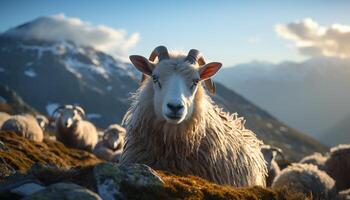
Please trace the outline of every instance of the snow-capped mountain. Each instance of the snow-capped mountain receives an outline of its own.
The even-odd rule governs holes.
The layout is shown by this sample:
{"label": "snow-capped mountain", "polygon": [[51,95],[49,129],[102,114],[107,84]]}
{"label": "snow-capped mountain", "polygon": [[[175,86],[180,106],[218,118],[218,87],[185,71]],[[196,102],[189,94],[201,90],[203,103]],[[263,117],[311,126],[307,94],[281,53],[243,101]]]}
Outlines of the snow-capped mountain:
{"label": "snow-capped mountain", "polygon": [[78,103],[87,108],[88,115],[94,122],[103,127],[111,123],[120,121],[129,104],[128,100],[131,91],[134,91],[137,87],[137,82],[134,71],[129,64],[118,61],[109,55],[89,47],[80,46],[68,41],[45,41],[21,39],[17,37],[10,37],[5,34],[0,37],[0,77],[1,83],[10,86],[23,97],[23,99],[40,111],[49,114],[57,105]]}
{"label": "snow-capped mountain", "polygon": [[231,68],[224,68],[222,73],[218,74],[217,80],[221,82],[231,89],[233,89],[263,108],[278,118],[290,125],[317,138],[323,133],[347,115],[350,111],[350,92],[349,88],[350,82],[350,59],[343,59],[321,57],[309,59],[303,62],[283,62],[278,64],[255,62],[235,66]]}

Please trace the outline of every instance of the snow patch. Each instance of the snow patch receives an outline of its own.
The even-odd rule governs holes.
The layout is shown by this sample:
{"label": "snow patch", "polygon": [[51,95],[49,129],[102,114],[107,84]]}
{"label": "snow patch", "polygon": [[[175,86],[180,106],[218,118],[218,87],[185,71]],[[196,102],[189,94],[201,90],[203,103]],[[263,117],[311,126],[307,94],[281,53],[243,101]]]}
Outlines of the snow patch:
{"label": "snow patch", "polygon": [[93,64],[99,66],[100,64],[99,60],[95,58],[93,58],[92,61]]}
{"label": "snow patch", "polygon": [[60,106],[60,104],[56,103],[50,103],[46,105],[46,110],[47,114],[51,116],[53,114],[54,110]]}
{"label": "snow patch", "polygon": [[[20,45],[20,49],[21,48],[26,51],[36,51],[37,55],[38,53],[38,57],[39,61],[41,59],[43,54],[47,52],[49,52],[55,55],[62,55],[66,53],[68,51],[75,53],[77,52],[76,47],[70,43],[65,41],[60,41],[62,42],[58,42],[52,45],[40,45],[42,46],[36,45]],[[33,63],[28,63],[28,67],[29,66]]]}
{"label": "snow patch", "polygon": [[106,79],[110,78],[109,77],[108,73],[105,68],[101,67],[98,67],[94,65],[83,63],[70,57],[67,57],[64,61],[64,65],[65,65],[67,70],[74,74],[79,78],[83,77],[79,70],[83,69],[87,69],[94,73],[98,74],[102,76]]}
{"label": "snow patch", "polygon": [[33,78],[37,76],[36,72],[34,70],[30,68],[30,69],[25,70],[24,73],[25,75],[31,78]]}

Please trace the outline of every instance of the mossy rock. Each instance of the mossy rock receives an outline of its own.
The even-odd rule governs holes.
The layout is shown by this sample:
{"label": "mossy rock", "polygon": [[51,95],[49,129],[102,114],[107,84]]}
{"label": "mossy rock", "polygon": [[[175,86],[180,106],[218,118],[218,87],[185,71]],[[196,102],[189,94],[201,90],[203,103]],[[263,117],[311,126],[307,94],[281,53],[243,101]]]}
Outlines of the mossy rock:
{"label": "mossy rock", "polygon": [[131,187],[136,188],[148,187],[163,186],[164,183],[157,173],[154,170],[147,166],[142,164],[137,164],[120,166],[120,165],[109,163],[102,163],[94,166],[94,176],[97,184],[97,188],[98,192],[102,198],[106,200],[121,199],[125,199],[125,191],[123,191],[123,188]]}
{"label": "mossy rock", "polygon": [[49,186],[45,189],[35,193],[25,198],[27,200],[51,200],[55,199],[76,200],[102,200],[98,195],[92,191],[73,183],[57,183]]}

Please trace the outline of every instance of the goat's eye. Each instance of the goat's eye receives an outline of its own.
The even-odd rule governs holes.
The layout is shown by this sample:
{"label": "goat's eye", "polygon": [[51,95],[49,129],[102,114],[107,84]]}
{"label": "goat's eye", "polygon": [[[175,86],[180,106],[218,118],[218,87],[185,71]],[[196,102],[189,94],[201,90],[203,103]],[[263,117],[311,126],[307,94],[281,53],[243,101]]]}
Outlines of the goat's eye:
{"label": "goat's eye", "polygon": [[157,84],[160,89],[161,87],[161,85],[157,76],[156,75],[152,75],[152,79],[154,84]]}
{"label": "goat's eye", "polygon": [[199,79],[194,79],[192,82],[192,84],[190,88],[191,89],[195,88],[198,84],[199,83]]}

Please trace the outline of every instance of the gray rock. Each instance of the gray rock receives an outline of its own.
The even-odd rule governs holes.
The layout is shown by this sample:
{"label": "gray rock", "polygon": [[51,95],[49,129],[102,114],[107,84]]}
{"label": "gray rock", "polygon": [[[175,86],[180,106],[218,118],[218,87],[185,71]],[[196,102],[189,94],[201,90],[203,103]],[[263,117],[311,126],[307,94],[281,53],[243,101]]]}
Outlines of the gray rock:
{"label": "gray rock", "polygon": [[126,199],[121,190],[121,183],[126,184],[132,187],[155,186],[161,186],[165,183],[162,180],[154,170],[147,166],[142,164],[124,165],[119,165],[111,163],[102,163],[95,166],[94,170],[94,174],[97,184],[97,189],[100,196],[105,200]]}
{"label": "gray rock", "polygon": [[24,199],[27,200],[51,200],[56,199],[75,200],[102,200],[100,196],[92,191],[88,189],[72,183],[57,183],[49,186],[45,189],[35,193]]}
{"label": "gray rock", "polygon": [[19,185],[21,186],[15,188],[11,190],[12,193],[17,194],[21,196],[28,196],[32,194],[41,190],[45,189],[46,188],[40,185],[41,184],[33,183],[26,183],[22,185]]}
{"label": "gray rock", "polygon": [[131,165],[121,165],[120,167],[123,172],[123,176],[124,174],[123,180],[127,182],[130,186],[131,185],[135,187],[152,186],[162,186],[164,183],[157,173],[157,172],[148,166],[143,164],[135,164]]}

